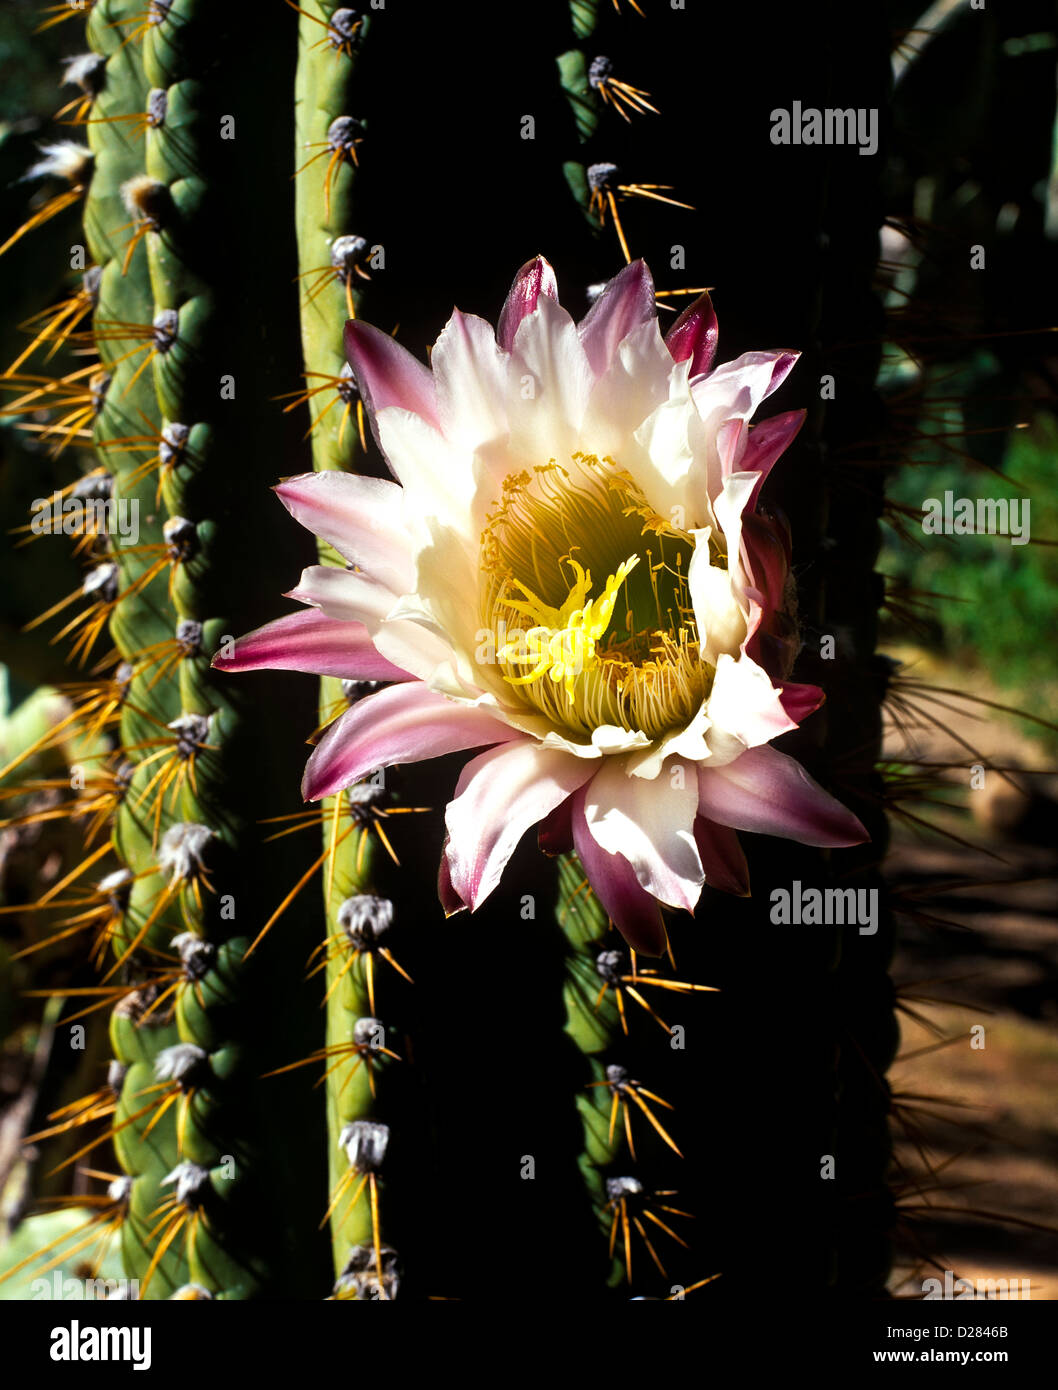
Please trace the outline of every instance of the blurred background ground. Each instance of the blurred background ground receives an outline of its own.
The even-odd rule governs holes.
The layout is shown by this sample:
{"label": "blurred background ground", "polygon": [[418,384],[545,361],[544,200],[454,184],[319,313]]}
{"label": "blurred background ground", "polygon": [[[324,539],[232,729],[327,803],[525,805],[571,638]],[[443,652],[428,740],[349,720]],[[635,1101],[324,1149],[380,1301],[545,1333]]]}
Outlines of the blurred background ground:
{"label": "blurred background ground", "polygon": [[[997,767],[1050,768],[1050,741],[1030,738],[1021,722],[963,699],[944,696],[945,709],[927,702],[923,708],[945,724],[890,730],[886,750],[894,759],[911,755],[932,763],[951,763],[949,789],[933,793],[933,804],[907,803],[943,834],[897,822],[885,872],[901,915],[893,978],[903,998],[900,1057],[889,1078],[901,1105],[895,1129],[895,1157],[902,1185],[901,1206],[914,1207],[913,1223],[902,1238],[890,1288],[900,1297],[922,1297],[922,1280],[946,1269],[965,1279],[1031,1279],[1031,1298],[1058,1299],[1058,973],[1058,776],[1015,774],[1015,788],[993,769],[974,777],[967,744]],[[993,686],[982,666],[904,647],[900,652],[906,668],[941,686],[1008,703],[1017,693]],[[984,1049],[971,1048],[971,1028],[984,1025]],[[1021,1226],[992,1218],[997,1215],[1032,1224]],[[927,1254],[936,1266],[921,1267]]]}

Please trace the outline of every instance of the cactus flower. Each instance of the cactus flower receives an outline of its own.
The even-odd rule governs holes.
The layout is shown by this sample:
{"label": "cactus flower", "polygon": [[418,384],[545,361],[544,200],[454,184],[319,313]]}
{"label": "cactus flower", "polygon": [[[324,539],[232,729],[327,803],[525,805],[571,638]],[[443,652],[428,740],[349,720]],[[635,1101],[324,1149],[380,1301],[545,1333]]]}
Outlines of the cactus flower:
{"label": "cactus flower", "polygon": [[656,955],[665,945],[661,907],[693,911],[704,884],[745,894],[748,874],[736,831],[756,831],[819,846],[846,846],[867,838],[858,820],[771,743],[820,705],[822,691],[787,680],[797,637],[790,610],[789,545],[781,524],[758,511],[760,486],[803,422],[800,410],[751,426],[751,416],[792,370],[794,351],[753,352],[716,366],[716,319],[707,295],[694,302],[662,337],[648,268],[634,261],[607,284],[579,325],[560,305],[551,265],[538,257],[519,270],[495,330],[483,319],[454,311],[425,366],[380,331],[357,320],[346,325],[346,348],[374,435],[396,481],[326,471],[287,479],[275,490],[294,517],[344,556],[346,567],[310,566],[289,596],[306,607],[243,637],[215,666],[233,671],[267,667],[390,683],[356,702],[329,727],[309,758],[302,788],[308,801],[334,794],[381,766],[472,750],[447,809],[439,892],[448,912],[477,907],[493,891],[518,841],[535,824],[546,851],[576,850],[592,888],[632,947]]}

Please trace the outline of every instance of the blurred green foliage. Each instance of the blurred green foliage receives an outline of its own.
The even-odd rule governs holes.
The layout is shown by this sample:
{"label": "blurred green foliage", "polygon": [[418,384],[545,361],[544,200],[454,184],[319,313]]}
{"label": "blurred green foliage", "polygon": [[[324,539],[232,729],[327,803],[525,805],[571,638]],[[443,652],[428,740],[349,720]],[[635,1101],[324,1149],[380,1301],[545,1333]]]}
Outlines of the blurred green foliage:
{"label": "blurred green foliage", "polygon": [[[970,460],[958,461],[940,447],[922,450],[921,466],[899,470],[892,479],[889,497],[910,508],[920,509],[928,497],[943,500],[946,490],[958,498],[1014,498],[1030,500],[1030,543],[1016,545],[1003,535],[924,536],[910,520],[904,537],[890,533],[881,562],[882,572],[914,590],[946,596],[931,601],[928,647],[984,674],[1033,714],[1053,719],[1058,689],[1058,645],[1053,641],[1058,577],[1058,529],[1054,524],[1055,464],[1058,459],[1058,423],[1051,414],[1040,412],[1023,428],[1005,435],[1001,477]],[[963,406],[949,402],[944,427],[957,431],[963,423]],[[887,634],[890,641],[907,640],[908,633],[891,622]],[[1058,736],[1051,735],[1046,742],[1058,747]]]}
{"label": "blurred green foliage", "polygon": [[83,26],[74,15],[72,22],[55,25],[41,32],[36,32],[38,25],[48,18],[41,0],[5,0],[0,9],[0,69],[3,73],[3,81],[0,85],[0,122],[21,121],[30,116],[48,117],[60,103],[57,99],[61,71],[57,65],[58,58],[76,52],[78,42],[83,49]]}

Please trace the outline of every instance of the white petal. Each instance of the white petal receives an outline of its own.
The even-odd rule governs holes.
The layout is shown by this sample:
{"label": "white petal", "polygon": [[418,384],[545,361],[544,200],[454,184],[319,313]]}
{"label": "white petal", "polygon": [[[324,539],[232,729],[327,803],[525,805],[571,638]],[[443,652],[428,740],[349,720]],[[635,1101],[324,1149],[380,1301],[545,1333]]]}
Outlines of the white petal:
{"label": "white petal", "polygon": [[623,855],[633,867],[639,884],[664,904],[693,911],[705,876],[693,833],[699,793],[696,767],[692,765],[679,777],[663,775],[654,780],[626,776],[625,759],[607,758],[585,792],[585,814],[592,837],[606,852]]}
{"label": "white petal", "polygon": [[450,447],[444,437],[414,413],[397,407],[389,407],[379,412],[376,422],[380,444],[405,491],[406,515],[422,518],[435,516],[470,540],[470,506],[474,487],[472,457]]}
{"label": "white petal", "polygon": [[318,608],[328,616],[345,621],[362,621],[372,633],[395,605],[397,596],[388,588],[363,574],[332,566],[317,566],[305,569],[296,588],[290,591],[286,596]]}
{"label": "white petal", "polygon": [[699,636],[702,659],[715,666],[720,653],[737,653],[747,633],[747,624],[730,571],[711,562],[709,548],[710,528],[693,532],[696,544],[688,570],[688,583]]}
{"label": "white petal", "polygon": [[528,463],[545,464],[551,459],[566,460],[579,446],[580,428],[594,378],[571,317],[552,299],[542,296],[533,312],[522,321],[515,336],[509,367],[507,394],[512,450]]}
{"label": "white petal", "polygon": [[711,721],[707,713],[707,702],[703,702],[698,711],[684,728],[675,730],[652,743],[645,752],[634,755],[627,760],[628,769],[633,777],[652,779],[657,777],[668,758],[691,763],[698,763],[710,757],[711,751],[706,737],[709,730]]}
{"label": "white petal", "polygon": [[669,400],[674,363],[661,337],[656,320],[640,326],[625,338],[608,369],[594,384],[585,414],[581,434],[583,449],[601,458],[610,455],[623,467],[634,471],[638,458],[648,458],[643,447],[634,439],[635,432],[655,410]]}
{"label": "white petal", "polygon": [[714,681],[708,702],[709,714],[714,727],[734,736],[747,748],[767,743],[798,726],[783,710],[779,688],[773,686],[768,673],[748,656],[742,655],[736,660],[731,655],[723,654],[718,658]]}
{"label": "white petal", "polygon": [[411,584],[410,539],[403,521],[403,491],[395,482],[330,470],[288,478],[274,489],[284,505],[301,524],[334,546],[341,555],[395,592],[403,592]]}
{"label": "white petal", "polygon": [[542,751],[537,743],[527,739],[507,743],[477,757],[465,765],[445,816],[449,837],[446,853],[454,891],[474,910],[495,888],[510,857],[525,831],[561,804],[590,774],[590,767],[562,753]]}
{"label": "white petal", "polygon": [[650,746],[650,740],[647,735],[640,731],[630,731],[618,726],[604,725],[596,727],[591,736],[592,745],[605,754],[621,753]]}
{"label": "white petal", "polygon": [[483,319],[456,311],[437,340],[430,359],[435,381],[441,426],[448,444],[470,455],[481,446],[507,434],[506,393],[508,357],[497,346],[492,327]]}
{"label": "white petal", "polygon": [[792,355],[781,351],[752,351],[718,367],[708,375],[697,380],[693,388],[696,402],[704,420],[716,428],[722,420],[733,417],[748,420],[770,392],[772,379],[777,365]]}
{"label": "white petal", "polygon": [[[371,634],[375,649],[389,661],[429,684],[441,693],[451,693],[437,677],[438,672],[449,669],[452,662],[452,651],[450,645],[434,632],[414,621],[383,621]],[[458,693],[465,693],[460,686]]]}

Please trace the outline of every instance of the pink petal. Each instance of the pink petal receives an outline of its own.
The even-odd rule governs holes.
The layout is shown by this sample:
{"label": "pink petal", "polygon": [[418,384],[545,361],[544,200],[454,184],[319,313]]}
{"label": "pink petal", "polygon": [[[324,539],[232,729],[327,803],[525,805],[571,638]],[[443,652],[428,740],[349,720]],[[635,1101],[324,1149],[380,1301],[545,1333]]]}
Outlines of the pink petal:
{"label": "pink petal", "polygon": [[760,475],[760,480],[751,500],[751,506],[755,506],[760,489],[774,464],[794,439],[802,426],[807,414],[806,410],[796,410],[777,415],[761,422],[750,430],[745,450],[739,463],[739,471],[757,471]]}
{"label": "pink petal", "polygon": [[547,260],[540,255],[522,266],[517,273],[500,315],[496,336],[500,347],[507,352],[511,351],[517,329],[522,320],[535,309],[541,294],[556,300],[558,296],[557,283],[553,269]]}
{"label": "pink petal", "polygon": [[631,865],[622,855],[609,853],[600,847],[588,828],[584,811],[585,792],[582,787],[572,799],[572,829],[574,846],[592,889],[605,911],[631,948],[645,955],[660,956],[665,949],[666,935],[659,903],[641,886]]}
{"label": "pink petal", "polygon": [[452,887],[461,900],[474,910],[495,889],[505,866],[525,831],[551,812],[592,774],[592,763],[561,751],[542,749],[536,739],[520,737],[514,741],[479,755],[465,766],[456,787],[456,795],[445,810],[450,839],[446,850]]}
{"label": "pink petal", "polygon": [[666,335],[665,342],[675,362],[691,361],[690,376],[695,377],[710,370],[716,353],[718,337],[717,319],[708,293],[705,292],[681,313]]}
{"label": "pink petal", "polygon": [[635,329],[644,323],[656,320],[656,312],[653,281],[644,261],[636,260],[625,267],[609,282],[577,328],[581,342],[595,376],[601,376],[610,366],[622,341]]}
{"label": "pink petal", "polygon": [[721,468],[721,477],[724,481],[737,471],[742,471],[741,460],[745,450],[748,431],[744,420],[736,417],[725,421],[719,427],[716,434],[716,446]]}
{"label": "pink petal", "polygon": [[449,837],[446,837],[440,861],[438,873],[438,897],[447,918],[466,910],[466,905],[458,895],[453,888],[448,860],[448,853]]}
{"label": "pink petal", "polygon": [[214,668],[228,672],[268,669],[304,672],[357,680],[407,681],[409,674],[382,657],[375,649],[364,625],[360,622],[333,620],[314,608],[283,616],[236,640],[232,657],[215,656],[211,664]]}
{"label": "pink petal", "polygon": [[344,338],[346,354],[355,376],[357,387],[367,409],[373,430],[377,413],[389,406],[396,406],[414,412],[435,428],[438,424],[436,395],[431,371],[388,335],[359,320],[347,320]]}
{"label": "pink petal", "polygon": [[736,359],[722,364],[705,377],[701,377],[692,383],[692,395],[703,420],[715,428],[724,420],[734,417],[749,420],[761,403],[782,381],[797,361],[799,354],[785,350],[748,352]]}
{"label": "pink petal", "polygon": [[801,356],[799,351],[782,350],[775,354],[776,358],[770,382],[764,396],[770,395],[780,387]]}
{"label": "pink petal", "polygon": [[573,798],[569,798],[540,822],[538,829],[538,848],[545,854],[552,856],[568,853],[573,850],[573,837],[571,817]]}
{"label": "pink petal", "polygon": [[782,525],[775,520],[747,511],[742,518],[741,557],[752,587],[759,591],[768,613],[783,607],[787,575],[791,558],[787,533]]}
{"label": "pink petal", "polygon": [[356,782],[367,773],[395,763],[415,762],[470,748],[522,737],[485,710],[456,704],[415,681],[392,686],[358,702],[329,727],[307,763],[302,785],[304,800],[318,800]]}
{"label": "pink petal", "polygon": [[823,704],[826,698],[825,692],[816,685],[787,682],[782,686],[781,697],[783,708],[792,720],[799,725],[811,714]]}
{"label": "pink petal", "polygon": [[865,842],[869,837],[857,818],[814,781],[797,761],[766,745],[748,750],[730,764],[717,768],[699,767],[699,813],[717,823],[738,829],[781,837],[820,847],[842,847]]}
{"label": "pink petal", "polygon": [[748,866],[737,835],[733,829],[698,816],[694,827],[695,839],[703,864],[706,884],[718,890],[738,896],[749,896],[749,875]]}
{"label": "pink petal", "polygon": [[402,489],[394,482],[329,470],[287,478],[274,489],[288,511],[306,528],[329,543],[347,560],[361,567],[367,574],[398,593],[414,582],[408,534],[403,522]]}

